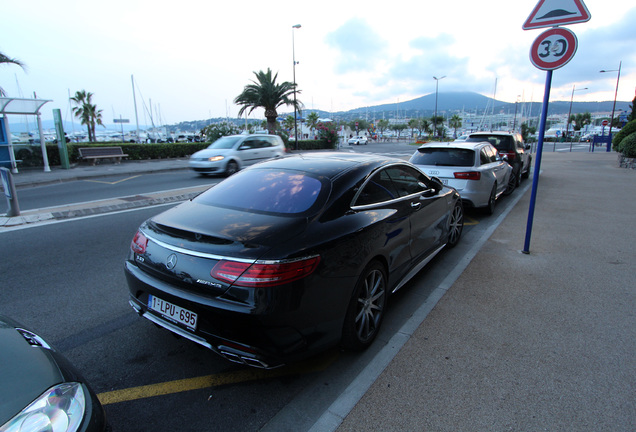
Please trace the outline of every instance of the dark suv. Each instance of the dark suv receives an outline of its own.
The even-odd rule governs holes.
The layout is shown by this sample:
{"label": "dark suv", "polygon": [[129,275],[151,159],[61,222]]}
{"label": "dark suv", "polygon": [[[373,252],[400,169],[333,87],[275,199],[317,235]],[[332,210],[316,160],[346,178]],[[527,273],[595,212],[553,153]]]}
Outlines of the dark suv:
{"label": "dark suv", "polygon": [[507,156],[508,162],[513,168],[510,178],[508,191],[511,192],[514,188],[520,184],[522,178],[528,178],[530,173],[532,156],[529,151],[530,145],[524,145],[522,136],[518,133],[500,132],[476,132],[469,135],[466,141],[471,142],[477,142],[486,141],[491,143],[498,151],[501,156]]}

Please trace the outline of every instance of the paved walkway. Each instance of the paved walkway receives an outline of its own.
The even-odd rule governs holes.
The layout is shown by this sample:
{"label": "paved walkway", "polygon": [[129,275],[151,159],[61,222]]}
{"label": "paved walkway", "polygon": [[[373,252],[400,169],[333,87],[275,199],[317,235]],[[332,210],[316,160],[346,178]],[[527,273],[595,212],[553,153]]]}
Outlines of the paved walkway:
{"label": "paved walkway", "polygon": [[323,416],[323,425],[338,423],[337,431],[636,431],[636,231],[636,171],[617,168],[616,153],[596,153],[544,153],[529,255],[522,255],[530,196],[529,191],[511,212],[393,360],[344,419],[336,417],[337,403],[332,406],[332,416]]}
{"label": "paved walkway", "polygon": [[[188,158],[183,159],[172,159],[141,161],[125,161],[120,164],[105,162],[94,166],[85,164],[76,165],[68,169],[53,167],[48,173],[41,169],[22,169],[12,175],[19,199],[19,190],[35,186],[108,176],[117,176],[123,174],[131,175],[145,173],[152,173],[188,169]],[[208,186],[200,186],[176,191],[172,191],[150,194],[144,194],[143,199],[137,199],[133,200],[122,198],[89,202],[43,209],[21,211],[19,216],[13,217],[0,216],[0,228],[41,222],[109,212],[151,205],[187,200],[204,190]]]}

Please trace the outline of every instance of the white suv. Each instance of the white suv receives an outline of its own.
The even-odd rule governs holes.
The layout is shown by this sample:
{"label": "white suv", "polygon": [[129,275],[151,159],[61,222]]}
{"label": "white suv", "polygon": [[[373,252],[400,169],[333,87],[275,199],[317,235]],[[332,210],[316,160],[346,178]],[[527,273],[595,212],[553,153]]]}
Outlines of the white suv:
{"label": "white suv", "polygon": [[243,168],[261,161],[283,156],[286,151],[283,141],[279,136],[266,134],[254,134],[252,135],[234,135],[221,137],[205,149],[192,154],[189,161],[189,168],[202,175],[223,173],[229,176]]}
{"label": "white suv", "polygon": [[360,145],[362,144],[367,145],[368,140],[367,139],[366,137],[362,136],[354,136],[354,137],[348,140],[348,144],[350,145],[357,144],[355,145]]}

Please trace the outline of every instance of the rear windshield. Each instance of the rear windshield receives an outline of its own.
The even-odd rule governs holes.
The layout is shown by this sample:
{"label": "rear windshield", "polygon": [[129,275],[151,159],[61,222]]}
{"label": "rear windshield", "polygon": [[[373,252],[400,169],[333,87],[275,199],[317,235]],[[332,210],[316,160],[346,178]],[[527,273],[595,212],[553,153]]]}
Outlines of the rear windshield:
{"label": "rear windshield", "polygon": [[468,167],[474,165],[475,157],[474,151],[469,149],[445,148],[428,148],[427,147],[418,149],[418,152],[411,158],[410,162],[417,165],[448,166],[461,166]]}
{"label": "rear windshield", "polygon": [[467,142],[482,142],[486,141],[493,145],[499,151],[510,151],[514,150],[514,145],[513,140],[511,136],[499,135],[476,135],[468,137]]}
{"label": "rear windshield", "polygon": [[327,181],[322,181],[303,172],[295,171],[255,169],[240,172],[228,178],[194,199],[196,203],[211,205],[245,211],[258,212],[282,215],[298,215],[309,211],[321,205],[329,189]]}

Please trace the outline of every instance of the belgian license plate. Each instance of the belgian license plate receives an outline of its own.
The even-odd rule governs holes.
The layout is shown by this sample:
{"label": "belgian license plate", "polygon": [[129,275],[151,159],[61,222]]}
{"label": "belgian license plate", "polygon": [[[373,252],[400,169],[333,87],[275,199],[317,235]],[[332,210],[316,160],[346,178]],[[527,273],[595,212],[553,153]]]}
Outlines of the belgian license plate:
{"label": "belgian license plate", "polygon": [[198,318],[197,314],[193,312],[174,304],[152,295],[149,295],[148,302],[148,307],[153,310],[160,313],[163,316],[169,319],[185,326],[190,329],[195,330]]}

